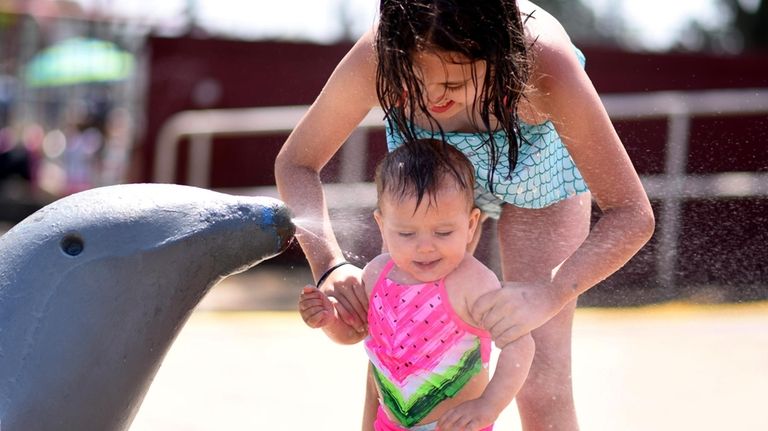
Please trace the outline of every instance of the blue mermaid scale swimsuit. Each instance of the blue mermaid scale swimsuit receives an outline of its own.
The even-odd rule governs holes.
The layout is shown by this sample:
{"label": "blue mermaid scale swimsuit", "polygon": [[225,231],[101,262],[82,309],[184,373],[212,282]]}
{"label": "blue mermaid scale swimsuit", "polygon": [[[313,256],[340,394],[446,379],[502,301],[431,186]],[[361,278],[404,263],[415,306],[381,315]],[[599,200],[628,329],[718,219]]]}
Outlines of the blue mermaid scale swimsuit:
{"label": "blue mermaid scale swimsuit", "polygon": [[[476,179],[475,198],[477,206],[492,218],[499,218],[502,203],[506,203],[523,208],[538,209],[587,191],[588,187],[551,121],[533,125],[520,121],[519,125],[522,138],[518,144],[518,160],[511,173],[505,158],[509,150],[509,140],[504,132],[494,132],[494,141],[499,159],[493,177],[493,191],[488,184],[489,163],[490,159],[487,144],[489,132],[445,132],[442,138],[467,156],[474,166]],[[404,139],[398,130],[394,130],[387,125],[386,136],[389,152],[403,144]],[[414,126],[415,137],[423,139],[428,138],[441,139],[440,132],[427,130]],[[576,53],[583,67],[584,58],[580,51],[576,49]]]}
{"label": "blue mermaid scale swimsuit", "polygon": [[[468,157],[474,166],[476,179],[475,198],[477,206],[493,218],[499,218],[501,203],[507,203],[524,208],[542,208],[575,195],[588,191],[586,184],[551,122],[536,125],[520,124],[523,139],[519,147],[517,164],[510,174],[510,168],[506,162],[509,141],[504,133],[498,131],[494,137],[498,153],[502,155],[493,176],[493,193],[488,188],[489,158],[488,149],[483,144],[488,140],[486,133],[445,132],[445,141],[458,149]],[[399,133],[394,133],[388,127],[387,132],[388,147],[390,151],[402,145],[403,139]],[[440,138],[439,132],[435,133],[422,129],[414,128],[418,138]]]}

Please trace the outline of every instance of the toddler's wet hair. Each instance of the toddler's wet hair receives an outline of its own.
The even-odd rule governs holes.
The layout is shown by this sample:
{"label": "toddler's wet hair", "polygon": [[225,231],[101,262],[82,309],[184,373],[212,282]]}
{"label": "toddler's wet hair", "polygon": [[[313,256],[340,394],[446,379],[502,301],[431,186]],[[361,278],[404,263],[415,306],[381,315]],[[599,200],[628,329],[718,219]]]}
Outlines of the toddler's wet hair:
{"label": "toddler's wet hair", "polygon": [[475,179],[473,166],[464,154],[450,145],[440,140],[432,139],[417,139],[401,146],[389,153],[377,166],[375,179],[379,202],[385,193],[397,200],[413,197],[417,198],[416,207],[417,209],[425,195],[429,198],[429,205],[434,204],[437,191],[446,184],[446,180],[450,180],[458,190],[465,191],[470,208],[474,201],[473,192]]}

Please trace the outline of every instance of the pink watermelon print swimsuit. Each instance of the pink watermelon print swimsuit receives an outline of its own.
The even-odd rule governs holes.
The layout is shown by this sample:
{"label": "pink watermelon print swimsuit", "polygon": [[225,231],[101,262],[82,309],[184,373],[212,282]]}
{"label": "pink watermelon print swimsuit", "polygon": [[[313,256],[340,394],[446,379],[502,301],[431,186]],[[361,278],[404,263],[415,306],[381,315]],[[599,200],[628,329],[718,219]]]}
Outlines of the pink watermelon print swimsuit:
{"label": "pink watermelon print swimsuit", "polygon": [[[411,429],[423,419],[438,405],[445,400],[456,395],[472,377],[488,366],[491,348],[490,334],[464,322],[450,305],[443,280],[421,284],[407,285],[396,283],[386,277],[395,262],[389,261],[383,269],[371,293],[368,315],[369,334],[364,343],[366,351],[373,366],[372,371],[381,396],[381,402],[389,413],[388,417],[380,406],[374,427],[376,431],[394,431]],[[415,427],[424,430],[424,425]]]}

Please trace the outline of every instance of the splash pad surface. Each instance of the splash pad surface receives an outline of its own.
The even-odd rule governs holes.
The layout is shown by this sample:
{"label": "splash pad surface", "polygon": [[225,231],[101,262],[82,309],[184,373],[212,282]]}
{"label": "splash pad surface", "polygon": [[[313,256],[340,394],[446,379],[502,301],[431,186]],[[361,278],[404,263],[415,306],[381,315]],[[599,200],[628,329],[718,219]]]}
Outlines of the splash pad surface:
{"label": "splash pad surface", "polygon": [[[574,328],[574,377],[576,402],[583,430],[677,430],[768,429],[768,418],[761,413],[768,384],[768,302],[743,305],[710,306],[673,304],[627,309],[578,308]],[[194,314],[174,344],[147,395],[131,430],[179,429],[189,431],[267,429],[357,430],[360,425],[366,359],[361,346],[336,346],[303,324],[297,312],[232,312],[206,311],[204,306]],[[498,430],[519,430],[516,408],[510,407],[499,417]]]}

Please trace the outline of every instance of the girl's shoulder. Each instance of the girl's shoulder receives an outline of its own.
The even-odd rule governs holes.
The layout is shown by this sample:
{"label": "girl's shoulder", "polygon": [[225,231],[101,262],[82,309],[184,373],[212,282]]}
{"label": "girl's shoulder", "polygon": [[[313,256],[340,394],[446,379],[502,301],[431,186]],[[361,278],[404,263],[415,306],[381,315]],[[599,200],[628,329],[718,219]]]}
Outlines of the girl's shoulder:
{"label": "girl's shoulder", "polygon": [[527,39],[531,42],[547,44],[566,42],[567,43],[571,42],[562,24],[552,15],[542,8],[527,1],[519,1],[519,7],[523,22]]}
{"label": "girl's shoulder", "polygon": [[524,0],[521,4],[521,12],[530,15],[525,21],[526,36],[531,45],[531,76],[529,81],[528,100],[531,105],[531,112],[551,112],[552,104],[573,102],[560,97],[564,88],[570,88],[583,84],[587,80],[583,62],[584,58],[575,46],[565,30],[557,19],[542,9]]}
{"label": "girl's shoulder", "polygon": [[495,273],[472,255],[468,254],[460,265],[450,274],[445,278],[445,289],[451,305],[453,309],[460,319],[469,324],[476,327],[481,328],[480,322],[475,321],[472,316],[470,310],[475,302],[480,296],[493,290],[501,288],[499,280]]}
{"label": "girl's shoulder", "polygon": [[525,25],[526,36],[532,47],[533,71],[534,77],[557,76],[568,70],[576,71],[583,70],[573,42],[559,21],[543,9],[526,1],[520,1],[520,7]]}
{"label": "girl's shoulder", "polygon": [[371,260],[364,268],[362,277],[365,288],[368,295],[372,292],[373,288],[378,281],[382,272],[387,264],[392,259],[388,253],[382,253]]}
{"label": "girl's shoulder", "polygon": [[466,303],[471,305],[480,296],[493,290],[501,288],[500,280],[495,273],[489,268],[472,255],[468,254],[458,267],[450,274],[446,277],[445,281],[446,289],[452,291],[459,293],[464,299]]}

